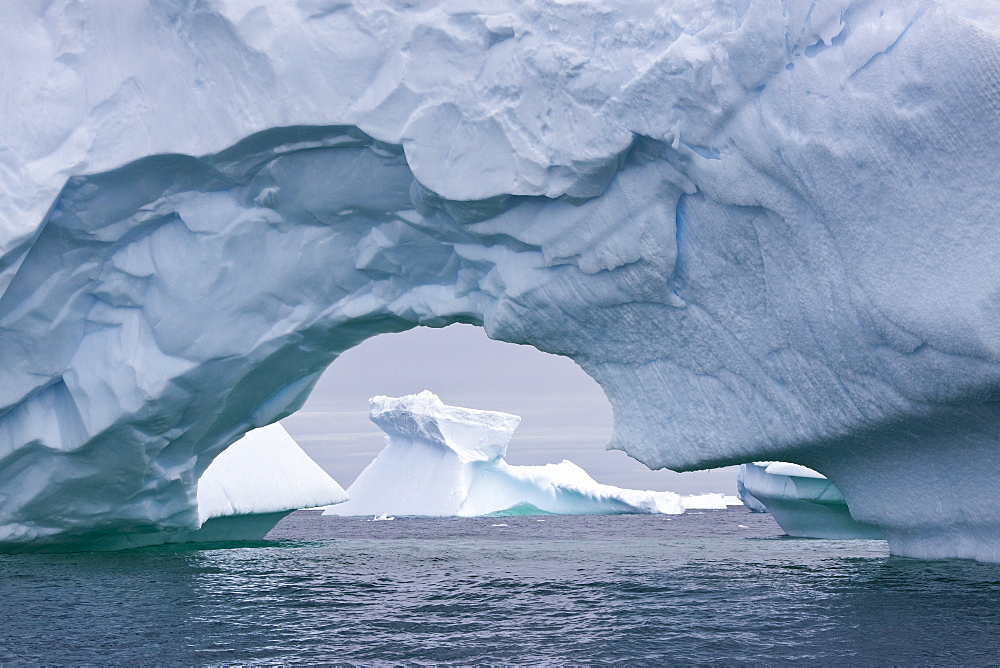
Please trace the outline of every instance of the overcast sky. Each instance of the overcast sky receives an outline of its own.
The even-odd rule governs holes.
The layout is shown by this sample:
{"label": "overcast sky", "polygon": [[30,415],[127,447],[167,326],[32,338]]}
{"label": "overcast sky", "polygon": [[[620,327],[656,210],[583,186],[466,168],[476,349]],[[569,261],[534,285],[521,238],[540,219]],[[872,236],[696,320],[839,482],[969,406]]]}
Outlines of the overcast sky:
{"label": "overcast sky", "polygon": [[429,389],[449,405],[508,412],[523,418],[510,443],[506,460],[512,464],[545,464],[568,459],[584,468],[599,482],[628,488],[665,490],[683,493],[706,492],[735,493],[735,468],[680,474],[667,471],[651,471],[622,452],[604,450],[612,429],[612,408],[598,385],[568,358],[543,353],[533,348],[490,340],[479,327],[455,325],[444,329],[417,328],[408,332],[378,336],[346,352],[329,367],[302,410],[281,422],[307,453],[346,488],[384,446],[384,434],[368,420],[368,398],[379,394],[399,396]]}

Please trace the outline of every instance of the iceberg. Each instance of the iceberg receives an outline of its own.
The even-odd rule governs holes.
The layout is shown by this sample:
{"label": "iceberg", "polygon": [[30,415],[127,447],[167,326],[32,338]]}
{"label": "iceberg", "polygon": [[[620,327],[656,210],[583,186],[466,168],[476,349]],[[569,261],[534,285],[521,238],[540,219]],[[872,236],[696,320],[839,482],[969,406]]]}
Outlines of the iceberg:
{"label": "iceberg", "polygon": [[294,510],[341,503],[348,499],[348,495],[340,485],[308,456],[280,424],[272,424],[249,432],[215,458],[198,482],[197,499],[200,527],[188,540],[247,540],[262,539],[279,520]]}
{"label": "iceberg", "polygon": [[684,497],[668,492],[630,490],[597,483],[583,469],[569,461],[538,466],[515,466],[504,461],[507,445],[521,418],[511,414],[447,406],[429,390],[398,398],[379,396],[370,399],[370,419],[386,433],[387,445],[348,489],[349,500],[325,510],[324,515],[353,516],[485,516],[547,514],[593,514],[652,513],[680,514],[687,508],[725,508],[726,500],[721,494]]}
{"label": "iceberg", "polygon": [[739,471],[745,503],[752,510],[754,504],[771,513],[775,520],[789,536],[834,539],[885,539],[884,535],[877,527],[854,520],[841,491],[821,474],[804,466],[783,462],[756,462],[741,465]]}
{"label": "iceberg", "polygon": [[700,493],[698,494],[686,495],[681,497],[685,510],[723,510],[733,506],[742,506],[744,502],[737,496],[718,493]]}
{"label": "iceberg", "polygon": [[11,2],[0,25],[0,88],[5,104],[0,135],[0,545],[72,542],[86,535],[197,529],[199,476],[231,443],[297,410],[324,369],[343,351],[376,334],[462,322],[482,326],[490,337],[571,357],[603,387],[616,413],[612,443],[651,467],[690,470],[764,459],[796,462],[824,474],[841,490],[854,518],[882,530],[894,555],[1000,560],[1000,447],[1000,213],[994,203],[1000,172],[997,73],[1000,68],[1000,6],[969,0],[840,0],[782,5],[771,0],[498,0],[476,8],[459,0],[426,3],[88,2]]}
{"label": "iceberg", "polygon": [[343,488],[308,456],[280,424],[272,424],[249,432],[214,459],[198,481],[197,490],[198,523],[197,527],[165,530],[123,531],[86,535],[76,542],[51,544],[41,541],[42,549],[61,549],[117,550],[173,543],[260,541],[283,518],[295,510],[345,502],[348,497]]}

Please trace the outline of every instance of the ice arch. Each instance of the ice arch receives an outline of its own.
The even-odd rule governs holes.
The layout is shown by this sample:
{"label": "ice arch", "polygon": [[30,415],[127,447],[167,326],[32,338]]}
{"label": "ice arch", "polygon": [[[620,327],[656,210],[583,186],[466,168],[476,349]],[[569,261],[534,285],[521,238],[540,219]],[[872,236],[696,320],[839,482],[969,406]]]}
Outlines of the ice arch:
{"label": "ice arch", "polygon": [[993,194],[1000,179],[1000,32],[996,9],[976,2],[846,0],[786,6],[773,0],[677,2],[498,2],[477,14],[462,4],[301,3],[273,9],[220,0],[216,3],[18,3],[3,26],[1,87],[10,113],[0,124],[0,290],[0,541],[65,540],[78,533],[192,524],[192,482],[213,455],[244,430],[292,411],[319,370],[341,350],[375,332],[454,322],[480,323],[491,336],[570,356],[601,384],[616,410],[615,443],[652,465],[685,468],[764,459],[797,462],[826,474],[842,490],[857,519],[880,526],[897,554],[1000,559],[1000,497],[995,494],[1000,434],[1000,337],[997,330],[1000,234]]}
{"label": "ice arch", "polygon": [[[399,147],[378,142],[352,127],[289,127],[260,133],[219,154],[200,158],[178,155],[151,156],[107,173],[71,179],[58,197],[0,303],[5,338],[0,364],[7,372],[0,394],[0,428],[8,444],[0,541],[68,539],[77,534],[192,523],[192,485],[212,457],[248,430],[282,418],[300,406],[320,373],[339,353],[374,334],[461,322],[483,325],[493,337],[531,344],[584,361],[586,345],[616,318],[637,321],[636,307],[670,298],[664,290],[674,260],[673,204],[680,192],[639,149],[602,198],[580,202],[509,196],[467,203],[444,201],[416,182]],[[575,227],[592,218],[597,224],[583,236]],[[652,253],[646,260],[632,246],[637,239]],[[672,199],[645,197],[650,191],[676,193]],[[520,234],[493,228],[501,220]]]}
{"label": "ice arch", "polygon": [[[883,499],[891,481],[864,457],[872,451],[842,404],[852,390],[878,397],[885,412],[902,397],[882,382],[852,386],[828,367],[775,350],[757,359],[734,347],[754,343],[747,330],[737,335],[739,319],[713,326],[710,314],[786,290],[777,273],[761,286],[760,259],[732,257],[741,247],[775,261],[789,253],[788,240],[719,242],[693,222],[724,217],[727,235],[751,225],[781,227],[771,214],[720,208],[704,197],[682,196],[669,163],[657,159],[658,146],[638,141],[601,197],[583,201],[505,196],[473,203],[444,201],[416,182],[399,147],[376,141],[351,126],[281,128],[249,137],[229,150],[202,158],[156,155],[103,174],[69,179],[0,303],[5,342],[0,354],[6,381],[0,391],[0,428],[10,448],[3,459],[2,541],[71,540],[76,534],[192,525],[194,482],[215,455],[248,430],[284,417],[301,405],[319,374],[340,352],[377,333],[462,322],[482,325],[491,336],[570,356],[603,385],[616,411],[616,442],[652,465],[690,466],[745,458],[750,448],[787,453],[832,474],[857,512],[893,518]],[[934,420],[954,446],[972,442],[970,424],[987,437],[995,424],[992,402],[940,403]],[[882,442],[876,461],[897,468],[927,456],[920,439],[903,449],[890,427],[873,438]],[[759,368],[779,361],[798,367],[801,378]],[[961,461],[982,462],[997,451],[991,444]],[[827,275],[813,289],[838,287]],[[780,387],[788,381],[801,384],[797,393]],[[897,363],[920,359],[906,350]],[[871,364],[874,351],[855,351]]]}

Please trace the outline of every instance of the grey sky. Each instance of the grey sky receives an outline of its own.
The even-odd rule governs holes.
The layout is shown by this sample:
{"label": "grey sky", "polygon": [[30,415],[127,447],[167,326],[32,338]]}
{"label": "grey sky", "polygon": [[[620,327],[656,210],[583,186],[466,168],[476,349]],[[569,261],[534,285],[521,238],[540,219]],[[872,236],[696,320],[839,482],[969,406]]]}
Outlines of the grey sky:
{"label": "grey sky", "polygon": [[533,348],[489,340],[481,329],[463,324],[441,329],[419,328],[403,333],[378,336],[348,351],[330,366],[302,410],[281,422],[304,450],[346,488],[383,447],[383,432],[367,419],[369,397],[379,394],[399,396],[429,389],[450,405],[515,413],[523,418],[509,446],[506,460],[512,464],[543,464],[568,459],[584,468],[599,482],[630,488],[665,490],[683,493],[712,492],[735,493],[735,468],[680,474],[668,471],[652,471],[621,452],[604,450],[612,429],[612,410],[600,387],[569,359],[544,353]]}

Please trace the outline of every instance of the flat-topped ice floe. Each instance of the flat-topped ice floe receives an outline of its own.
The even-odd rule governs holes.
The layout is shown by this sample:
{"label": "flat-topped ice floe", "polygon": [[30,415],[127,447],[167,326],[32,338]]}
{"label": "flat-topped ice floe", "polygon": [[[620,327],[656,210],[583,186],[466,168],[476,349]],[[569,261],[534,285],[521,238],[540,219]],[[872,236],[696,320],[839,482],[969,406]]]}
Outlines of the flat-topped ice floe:
{"label": "flat-topped ice floe", "polygon": [[786,462],[757,462],[741,465],[739,475],[745,505],[752,510],[758,510],[762,507],[771,514],[784,531],[791,536],[836,539],[884,539],[884,534],[875,527],[854,520],[840,490],[820,473],[806,467]]}
{"label": "flat-topped ice floe", "polygon": [[348,489],[349,501],[329,508],[324,514],[346,516],[478,516],[494,514],[556,514],[681,513],[687,508],[725,508],[728,499],[720,494],[685,497],[669,492],[631,490],[598,483],[577,465],[569,461],[538,466],[514,466],[504,461],[508,443],[521,418],[510,414],[448,406],[429,391],[397,398],[378,396],[370,399],[372,421],[387,434],[387,446]]}

